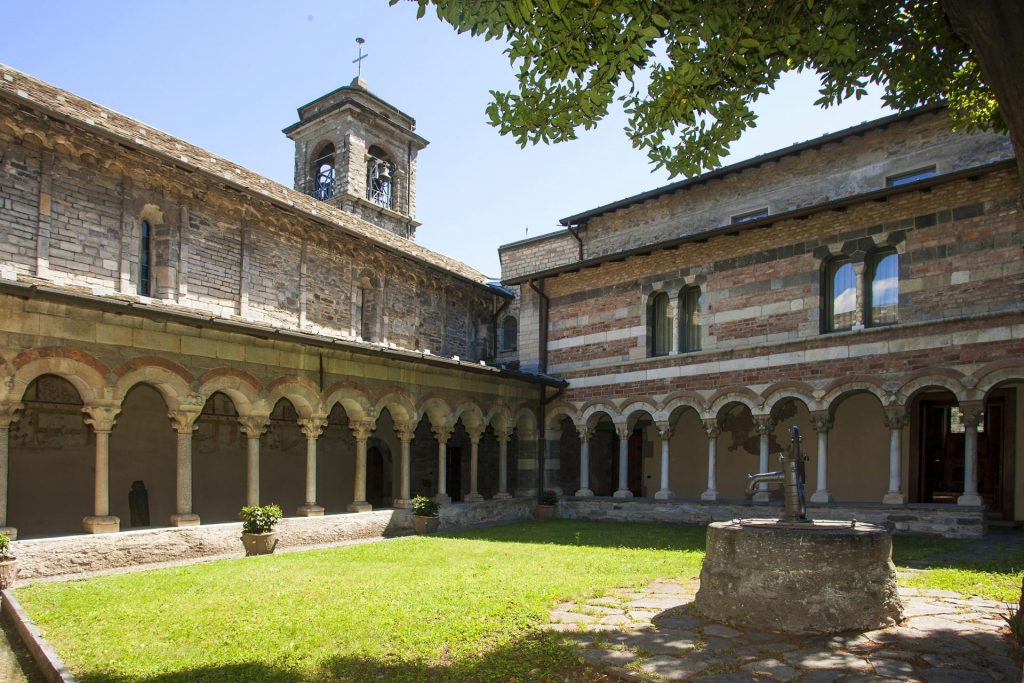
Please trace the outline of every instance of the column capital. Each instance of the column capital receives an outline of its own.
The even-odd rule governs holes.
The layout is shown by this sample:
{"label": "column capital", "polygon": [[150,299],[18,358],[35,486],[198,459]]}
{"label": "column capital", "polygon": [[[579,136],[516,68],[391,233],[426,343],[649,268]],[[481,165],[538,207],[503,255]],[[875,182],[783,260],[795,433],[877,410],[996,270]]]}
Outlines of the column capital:
{"label": "column capital", "polygon": [[720,434],[721,428],[717,418],[712,418],[710,419],[703,419],[703,426],[708,438],[717,438]]}
{"label": "column capital", "polygon": [[366,442],[376,427],[375,421],[368,419],[361,419],[350,422],[349,426],[354,438],[358,442]]}
{"label": "column capital", "polygon": [[770,434],[775,424],[775,420],[769,415],[754,415],[753,418],[755,428],[759,435],[765,435]]}
{"label": "column capital", "polygon": [[959,403],[959,407],[962,415],[961,419],[964,426],[976,428],[980,425],[984,414],[984,401],[964,401]]}
{"label": "column capital", "polygon": [[811,412],[811,425],[813,430],[818,433],[828,433],[831,429],[833,425],[833,418],[829,411],[824,410],[822,411],[815,411]]}
{"label": "column capital", "polygon": [[172,423],[172,428],[178,433],[193,433],[198,427],[197,422],[202,410],[202,406],[181,406],[168,412],[168,417]]}
{"label": "column capital", "polygon": [[655,422],[659,435],[662,440],[670,439],[674,431],[669,422],[667,421],[659,421]]}
{"label": "column capital", "polygon": [[583,443],[589,442],[589,440],[593,437],[594,433],[594,429],[586,425],[581,426],[577,426],[576,428],[580,441]]}
{"label": "column capital", "polygon": [[512,430],[507,428],[501,429],[495,429],[494,432],[496,438],[499,443],[503,443],[507,444],[511,438],[512,434]]}
{"label": "column capital", "polygon": [[248,438],[260,438],[267,430],[270,424],[269,415],[252,415],[239,417],[239,421],[242,433]]}
{"label": "column capital", "polygon": [[121,411],[121,407],[119,403],[112,401],[104,401],[91,404],[84,405],[81,411],[88,416],[84,419],[86,424],[92,426],[95,432],[111,432],[116,422],[116,418]]}
{"label": "column capital", "polygon": [[628,439],[631,435],[633,430],[630,429],[627,423],[614,424],[615,431],[618,437],[623,440]]}
{"label": "column capital", "polygon": [[441,444],[446,444],[450,438],[454,430],[454,425],[446,423],[442,425],[431,425],[431,429],[437,441]]}
{"label": "column capital", "polygon": [[414,438],[416,429],[415,425],[407,423],[396,422],[394,425],[395,432],[400,441],[404,443],[411,442]]}
{"label": "column capital", "polygon": [[0,401],[0,428],[7,428],[20,419],[18,412],[24,409],[24,404],[17,401]]}
{"label": "column capital", "polygon": [[318,439],[322,434],[328,423],[328,417],[321,415],[316,415],[305,418],[297,419],[297,423],[307,439]]}
{"label": "column capital", "polygon": [[466,431],[472,445],[478,445],[481,438],[485,430],[485,427],[481,425],[470,427],[466,427]]}
{"label": "column capital", "polygon": [[905,427],[908,422],[908,416],[906,412],[905,406],[899,405],[892,405],[884,408],[886,426],[892,430],[899,430]]}

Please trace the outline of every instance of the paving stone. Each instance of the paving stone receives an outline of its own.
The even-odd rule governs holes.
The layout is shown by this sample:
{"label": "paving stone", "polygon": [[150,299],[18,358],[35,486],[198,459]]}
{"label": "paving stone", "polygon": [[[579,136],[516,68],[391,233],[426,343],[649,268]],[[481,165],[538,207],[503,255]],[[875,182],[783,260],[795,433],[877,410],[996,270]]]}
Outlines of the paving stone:
{"label": "paving stone", "polygon": [[815,670],[826,670],[847,671],[851,673],[869,671],[869,665],[865,659],[843,652],[832,651],[810,650],[805,650],[784,654],[785,661],[794,666]]}
{"label": "paving stone", "polygon": [[787,665],[780,661],[775,659],[766,659],[746,664],[742,668],[750,673],[766,675],[778,680],[787,681],[796,678],[799,673],[797,669]]}
{"label": "paving stone", "polygon": [[960,593],[952,591],[937,589],[919,589],[919,594],[932,597],[961,599]]}
{"label": "paving stone", "polygon": [[721,624],[710,624],[703,627],[703,634],[731,639],[739,637],[742,634],[737,630]]}
{"label": "paving stone", "polygon": [[814,671],[806,671],[801,673],[799,679],[799,683],[834,683],[844,677],[843,671],[825,670],[816,670]]}
{"label": "paving stone", "polygon": [[695,650],[699,641],[695,635],[666,634],[657,632],[632,634],[622,639],[619,643],[626,647],[645,651],[658,655],[683,655]]}
{"label": "paving stone", "polygon": [[634,652],[627,650],[606,650],[604,654],[601,658],[602,662],[609,664],[621,666],[625,666],[639,659],[639,656]]}
{"label": "paving stone", "polygon": [[654,674],[665,680],[688,680],[708,668],[709,663],[699,658],[678,658],[667,656],[658,656],[643,662],[640,666],[641,670]]}
{"label": "paving stone", "polygon": [[613,614],[601,618],[599,623],[603,625],[615,625],[619,626],[629,624],[633,621],[630,618],[622,614]]}
{"label": "paving stone", "polygon": [[615,597],[609,596],[603,596],[605,597],[592,598],[585,601],[589,605],[593,605],[612,606],[621,604],[621,600]]}
{"label": "paving stone", "polygon": [[626,612],[622,609],[600,606],[588,605],[580,605],[577,611],[592,615],[621,615]]}
{"label": "paving stone", "polygon": [[949,668],[935,668],[933,669],[927,669],[922,671],[925,680],[929,683],[990,683],[995,679],[987,673]]}
{"label": "paving stone", "polygon": [[732,650],[736,647],[736,643],[733,640],[719,637],[704,637],[704,649],[713,652],[718,652],[726,650]]}
{"label": "paving stone", "polygon": [[873,668],[875,674],[887,678],[893,678],[910,681],[920,679],[917,675],[917,670],[910,662],[903,660],[880,657],[870,657],[869,661]]}
{"label": "paving stone", "polygon": [[926,615],[945,614],[953,614],[957,611],[955,606],[944,603],[932,601],[916,600],[904,601],[904,618]]}
{"label": "paving stone", "polygon": [[662,616],[654,619],[654,623],[660,628],[684,630],[688,630],[696,628],[701,625],[700,620],[693,616],[683,613],[679,613],[668,616]]}
{"label": "paving stone", "polygon": [[639,599],[635,599],[628,603],[629,607],[640,609],[647,609],[666,610],[671,608],[680,606],[683,602],[681,598],[673,596],[663,597],[650,596]]}
{"label": "paving stone", "polygon": [[965,626],[953,619],[929,615],[910,618],[904,624],[904,628],[911,628],[923,631],[954,631],[965,630]]}
{"label": "paving stone", "polygon": [[596,622],[597,618],[593,616],[574,612],[557,611],[550,614],[552,621],[556,623],[578,623],[587,624]]}
{"label": "paving stone", "polygon": [[543,630],[553,632],[574,632],[578,630],[578,625],[573,623],[551,623],[549,624],[545,624],[540,627]]}
{"label": "paving stone", "polygon": [[913,662],[919,658],[917,654],[913,652],[889,649],[878,649],[868,657],[870,661],[877,657],[893,660],[894,659]]}
{"label": "paving stone", "polygon": [[680,584],[669,582],[654,582],[647,587],[647,592],[659,594],[684,594],[690,592]]}
{"label": "paving stone", "polygon": [[696,683],[749,683],[752,681],[759,681],[763,679],[747,672],[733,672],[720,674],[704,676],[700,676],[690,679]]}
{"label": "paving stone", "polygon": [[661,612],[639,610],[641,611],[631,611],[627,613],[631,618],[635,620],[651,621]]}

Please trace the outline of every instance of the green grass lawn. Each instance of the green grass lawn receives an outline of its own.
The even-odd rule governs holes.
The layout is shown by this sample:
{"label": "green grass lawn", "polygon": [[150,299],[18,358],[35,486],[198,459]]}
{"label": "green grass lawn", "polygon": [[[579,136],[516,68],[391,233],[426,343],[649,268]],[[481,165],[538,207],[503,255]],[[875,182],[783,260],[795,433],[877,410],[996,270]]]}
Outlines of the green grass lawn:
{"label": "green grass lawn", "polygon": [[[562,637],[536,629],[556,601],[599,595],[614,587],[639,587],[654,579],[686,580],[698,576],[704,548],[704,528],[664,524],[624,524],[557,520],[332,549],[226,561],[64,583],[40,584],[17,589],[19,600],[81,681],[156,681],[587,680],[589,675]],[[1018,598],[1024,557],[1020,554],[976,567],[935,566],[913,580],[926,587],[948,588],[1013,602]],[[960,542],[897,537],[895,562],[922,561],[957,548]]]}

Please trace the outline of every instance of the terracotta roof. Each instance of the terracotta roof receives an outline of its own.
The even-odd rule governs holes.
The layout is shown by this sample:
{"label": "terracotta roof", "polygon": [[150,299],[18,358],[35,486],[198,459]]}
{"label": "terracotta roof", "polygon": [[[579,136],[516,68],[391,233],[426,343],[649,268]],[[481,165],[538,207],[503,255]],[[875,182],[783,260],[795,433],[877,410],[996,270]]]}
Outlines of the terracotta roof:
{"label": "terracotta roof", "polygon": [[357,217],[280,184],[210,152],[129,117],[111,110],[0,63],[0,96],[41,111],[51,116],[68,120],[84,128],[168,160],[177,165],[202,172],[242,190],[266,198],[279,207],[337,227],[388,250],[400,253],[432,267],[484,286],[486,277],[466,264],[428,249],[410,240],[373,225]]}

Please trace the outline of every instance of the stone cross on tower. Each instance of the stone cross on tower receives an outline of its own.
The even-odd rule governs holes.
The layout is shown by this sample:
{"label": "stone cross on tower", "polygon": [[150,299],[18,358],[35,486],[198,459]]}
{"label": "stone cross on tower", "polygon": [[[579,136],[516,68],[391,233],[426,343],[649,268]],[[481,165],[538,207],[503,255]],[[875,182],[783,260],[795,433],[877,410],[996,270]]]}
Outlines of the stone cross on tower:
{"label": "stone cross on tower", "polygon": [[361,74],[362,60],[368,57],[368,54],[363,54],[362,50],[362,46],[366,41],[361,37],[357,37],[356,41],[359,46],[359,55],[352,63],[357,64],[357,80],[361,78]]}

